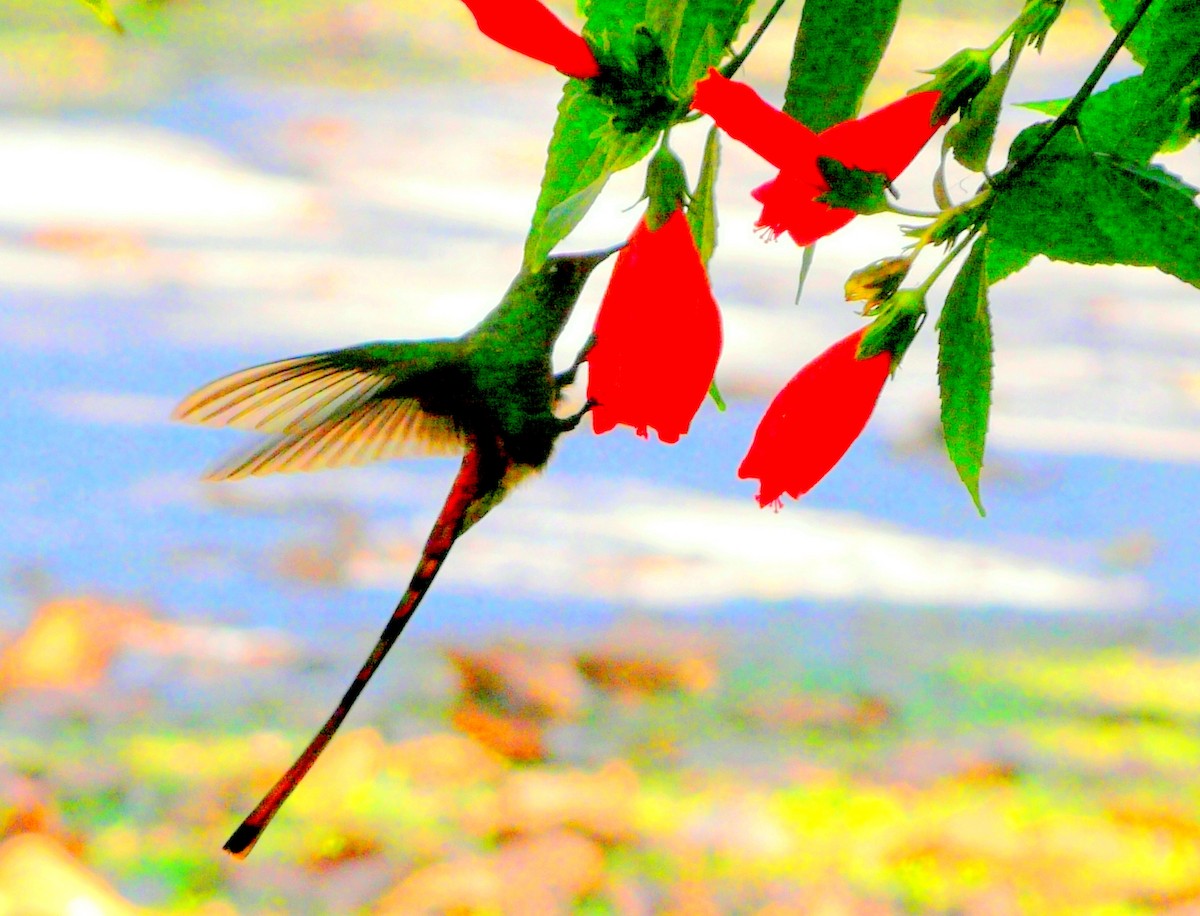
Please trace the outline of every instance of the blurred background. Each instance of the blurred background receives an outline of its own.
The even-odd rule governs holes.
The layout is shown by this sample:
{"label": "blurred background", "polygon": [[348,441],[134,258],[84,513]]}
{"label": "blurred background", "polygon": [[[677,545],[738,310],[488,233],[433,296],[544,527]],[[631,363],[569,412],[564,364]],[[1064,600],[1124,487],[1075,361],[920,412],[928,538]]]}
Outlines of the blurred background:
{"label": "blurred background", "polygon": [[[198,479],[241,436],[169,423],[172,406],[201,383],[254,363],[376,339],[457,335],[498,300],[518,265],[562,78],[480,38],[462,4],[377,0],[141,0],[117,6],[127,35],[108,33],[77,0],[43,0],[0,8],[0,411],[6,429],[0,474],[0,914],[246,913],[847,914],[1200,913],[1200,617],[1197,613],[1195,498],[1200,482],[1200,313],[1194,288],[1149,270],[1036,263],[993,290],[997,386],[979,519],[939,445],[933,328],[918,339],[861,441],[811,496],[762,512],[735,471],[767,401],[803,363],[861,323],[840,288],[850,270],[900,249],[899,220],[872,216],[821,242],[801,303],[793,303],[800,251],[756,237],[750,190],[772,174],[753,154],[727,141],[719,188],[720,246],[710,269],[727,330],[718,380],[730,409],[705,408],[678,446],[582,429],[563,439],[548,470],[464,539],[344,731],[245,863],[226,857],[220,845],[321,723],[391,612],[455,469],[436,459],[209,486]],[[1020,5],[923,2],[908,3],[867,109],[896,97],[958,48],[988,44]],[[1095,7],[1069,3],[1042,56],[1023,60],[1009,97],[1020,102],[1072,94],[1112,36]],[[642,178],[638,167],[616,178],[565,248],[611,245],[632,231]],[[778,104],[799,10],[777,22],[742,75]],[[593,278],[561,346],[564,365],[587,337],[608,269]],[[934,148],[897,183],[904,205],[927,206]],[[672,135],[695,176],[706,125]],[[1196,184],[1200,167],[1195,145],[1163,163]],[[1002,123],[999,163],[1007,140],[1036,116],[1013,109]],[[950,190],[964,200],[976,182],[953,174]],[[1123,55],[1108,79],[1137,72]]]}

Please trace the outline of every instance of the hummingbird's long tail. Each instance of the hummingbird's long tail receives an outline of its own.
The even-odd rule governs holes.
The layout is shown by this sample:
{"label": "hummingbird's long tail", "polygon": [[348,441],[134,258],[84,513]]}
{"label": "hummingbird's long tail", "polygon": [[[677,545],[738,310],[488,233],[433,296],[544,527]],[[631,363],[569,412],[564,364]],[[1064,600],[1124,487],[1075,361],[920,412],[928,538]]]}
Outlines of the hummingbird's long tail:
{"label": "hummingbird's long tail", "polygon": [[479,518],[479,502],[486,499],[498,484],[497,468],[488,466],[491,449],[481,448],[478,442],[471,439],[456,478],[430,534],[408,588],[396,607],[373,649],[332,714],[296,761],[264,797],[253,811],[232,834],[222,848],[239,858],[247,856],[268,824],[326,747],[366,685],[400,635],[427,591],[455,541],[462,532],[469,513]]}

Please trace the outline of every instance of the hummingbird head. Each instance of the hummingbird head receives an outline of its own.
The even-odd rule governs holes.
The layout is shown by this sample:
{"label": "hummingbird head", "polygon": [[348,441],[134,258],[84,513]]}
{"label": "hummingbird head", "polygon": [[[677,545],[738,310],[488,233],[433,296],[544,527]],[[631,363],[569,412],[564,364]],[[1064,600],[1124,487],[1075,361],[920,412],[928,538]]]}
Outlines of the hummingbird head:
{"label": "hummingbird head", "polygon": [[538,272],[539,279],[548,284],[555,296],[566,296],[572,302],[578,298],[583,286],[593,270],[601,263],[622,247],[624,243],[607,249],[548,257]]}

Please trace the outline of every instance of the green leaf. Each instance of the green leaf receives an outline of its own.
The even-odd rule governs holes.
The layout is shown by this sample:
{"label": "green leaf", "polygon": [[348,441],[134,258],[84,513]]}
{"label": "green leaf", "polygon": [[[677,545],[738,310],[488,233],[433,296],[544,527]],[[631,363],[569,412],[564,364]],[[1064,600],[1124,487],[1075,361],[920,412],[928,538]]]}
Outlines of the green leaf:
{"label": "green leaf", "polygon": [[714,379],[710,384],[708,395],[711,398],[719,412],[725,412],[727,407],[725,402]]}
{"label": "green leaf", "polygon": [[1177,93],[1186,85],[1195,81],[1200,70],[1200,4],[1193,0],[1158,0],[1150,8],[1143,23],[1134,32],[1135,37],[1148,23],[1149,31],[1143,52],[1147,84],[1161,84],[1161,91],[1167,95]]}
{"label": "green leaf", "polygon": [[692,94],[695,82],[704,76],[708,69],[719,64],[745,22],[754,0],[688,0],[687,4],[676,2],[675,6],[684,8],[678,31],[669,37],[663,36],[669,58],[672,62],[671,81],[676,93],[685,98]]}
{"label": "green leaf", "polygon": [[937,323],[939,348],[938,367],[942,430],[949,456],[981,516],[985,514],[979,490],[991,400],[993,366],[992,357],[993,347],[987,296],[988,278],[986,267],[989,241],[985,236],[976,242],[950,288]]}
{"label": "green leaf", "polygon": [[[1189,110],[1188,100],[1182,92],[1148,103],[1145,76],[1133,76],[1114,83],[1088,98],[1080,113],[1081,128],[1088,146],[1094,150],[1114,153],[1145,163],[1156,153],[1173,145],[1186,145]],[[1055,117],[1067,108],[1070,98],[1022,104],[1022,107]]]}
{"label": "green leaf", "polygon": [[584,32],[598,39],[608,36],[616,40],[625,35],[627,41],[631,39],[635,27],[647,20],[647,0],[589,0],[583,7],[582,11],[586,17]]}
{"label": "green leaf", "polygon": [[716,246],[718,220],[715,205],[715,182],[720,162],[720,145],[718,129],[714,126],[710,130],[706,140],[700,173],[687,210],[687,217],[692,234],[703,263],[707,265]]}
{"label": "green leaf", "polygon": [[865,91],[889,42],[898,14],[901,0],[805,0],[795,43],[783,111],[816,132],[854,117],[859,113]]}
{"label": "green leaf", "polygon": [[123,33],[124,29],[120,22],[113,11],[107,0],[81,0],[96,16],[104,25],[119,33]]}
{"label": "green leaf", "polygon": [[992,238],[989,242],[986,252],[986,268],[989,285],[993,285],[1027,266],[1035,256],[1035,252],[1024,249],[1010,243],[1004,243]]}
{"label": "green leaf", "polygon": [[543,180],[529,234],[526,240],[524,262],[527,270],[536,270],[555,246],[580,222],[612,173],[632,165],[648,153],[657,138],[657,132],[625,133],[618,131],[611,123],[611,109],[590,94],[586,84],[572,79],[565,88],[550,145]]}
{"label": "green leaf", "polygon": [[1080,114],[1080,123],[1086,145],[1095,151],[1112,153],[1144,164],[1150,160],[1187,117],[1187,109],[1181,95],[1158,99],[1151,107],[1146,105],[1145,76],[1135,76],[1115,83],[1087,100]]}
{"label": "green leaf", "polygon": [[1024,45],[1015,41],[1008,57],[970,104],[969,109],[949,130],[944,141],[946,148],[953,150],[954,157],[959,163],[975,172],[983,172],[992,147],[1004,96],[1012,73]]}
{"label": "green leaf", "polygon": [[1170,138],[1180,131],[1179,123],[1189,118],[1192,100],[1200,90],[1200,3],[1195,0],[1160,0],[1153,8],[1157,10],[1146,53],[1146,65],[1140,84],[1141,92],[1136,111],[1140,117],[1132,118],[1133,128],[1131,133],[1139,135],[1150,130],[1160,137],[1159,148],[1170,143]]}
{"label": "green leaf", "polygon": [[[1147,53],[1152,41],[1151,37],[1156,19],[1166,4],[1163,0],[1159,0],[1150,6],[1141,21],[1131,34],[1125,46],[1137,62],[1144,65],[1147,61]],[[1100,4],[1114,31],[1119,31],[1129,19],[1140,0],[1100,0]]]}
{"label": "green leaf", "polygon": [[1027,109],[1054,117],[1062,113],[1067,107],[1071,100],[1070,97],[1056,99],[1030,102],[1014,103],[1015,106]]}
{"label": "green leaf", "polygon": [[[1067,129],[1059,133],[1039,157],[1010,181],[998,180],[988,219],[989,234],[997,242],[1057,260],[1090,264],[1121,264],[1152,266],[1200,288],[1200,211],[1193,199],[1198,191],[1164,170],[1086,148],[1078,132]],[[1049,124],[1044,122],[1023,130],[1009,149],[1012,162],[1035,145]]]}

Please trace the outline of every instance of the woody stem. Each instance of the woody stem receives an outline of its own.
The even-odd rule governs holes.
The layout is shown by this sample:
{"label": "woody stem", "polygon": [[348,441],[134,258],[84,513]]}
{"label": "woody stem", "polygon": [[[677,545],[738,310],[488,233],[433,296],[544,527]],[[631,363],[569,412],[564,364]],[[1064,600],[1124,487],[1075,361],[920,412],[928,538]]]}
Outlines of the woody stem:
{"label": "woody stem", "polygon": [[1080,112],[1110,64],[1144,16],[1149,7],[1156,0],[1140,0],[1130,17],[1117,34],[1070,102],[1045,132],[1033,150],[996,177],[992,183],[994,187],[1000,187],[1010,182],[1042,153],[1058,133],[1068,126],[1077,124]]}
{"label": "woody stem", "polygon": [[734,58],[723,67],[720,72],[725,78],[731,78],[744,62],[782,7],[786,0],[775,0],[774,4],[762,21],[757,29],[741,52],[737,53]]}

